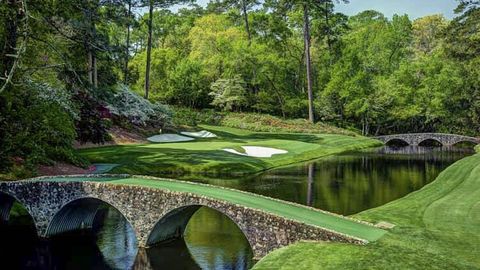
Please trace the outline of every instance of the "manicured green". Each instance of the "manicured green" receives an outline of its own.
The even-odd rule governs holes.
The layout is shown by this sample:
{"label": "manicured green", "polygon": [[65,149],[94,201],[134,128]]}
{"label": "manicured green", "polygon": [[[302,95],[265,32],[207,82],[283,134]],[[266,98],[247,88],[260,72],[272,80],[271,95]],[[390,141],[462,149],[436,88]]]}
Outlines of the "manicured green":
{"label": "manicured green", "polygon": [[107,182],[113,184],[131,185],[162,189],[179,192],[187,192],[225,201],[244,206],[265,211],[276,215],[329,229],[352,236],[369,241],[375,241],[384,235],[385,231],[372,226],[347,219],[340,216],[320,211],[310,208],[277,200],[245,192],[213,186],[194,183],[171,180],[153,179],[148,179],[139,177],[123,178],[94,178],[83,177],[67,178],[58,177],[46,181],[84,181]]}
{"label": "manicured green", "polygon": [[354,217],[373,222],[384,221],[395,224],[395,228],[383,238],[366,246],[359,246],[340,244],[316,243],[300,243],[275,251],[263,259],[256,265],[255,269],[437,269],[480,269],[480,153],[459,161],[441,173],[436,180],[422,189],[407,196],[383,206],[360,213]]}
{"label": "manicured green", "polygon": [[[363,137],[327,134],[316,135],[312,134],[288,133],[268,133],[254,132],[233,128],[214,126],[202,126],[201,129],[206,129],[218,135],[220,138],[208,139],[200,139],[192,142],[132,145],[123,145],[80,150],[81,155],[94,163],[110,163],[121,164],[111,172],[121,173],[157,175],[187,172],[230,175],[259,172],[271,168],[314,159],[341,152],[371,147],[379,145],[378,141]],[[288,154],[275,155],[271,158],[256,158],[237,155],[223,151],[224,147],[237,149],[242,146],[260,146],[276,148],[287,150]]]}

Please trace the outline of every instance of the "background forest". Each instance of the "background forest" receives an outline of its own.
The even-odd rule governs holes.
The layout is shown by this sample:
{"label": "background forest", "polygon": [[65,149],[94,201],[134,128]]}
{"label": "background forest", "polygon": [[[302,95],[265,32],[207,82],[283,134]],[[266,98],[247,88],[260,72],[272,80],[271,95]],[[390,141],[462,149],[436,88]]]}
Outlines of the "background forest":
{"label": "background forest", "polygon": [[[477,135],[480,122],[480,1],[459,1],[455,19],[449,21],[439,14],[412,20],[404,14],[388,18],[376,11],[366,11],[351,17],[335,12],[335,0],[213,0],[205,8],[186,0],[119,0],[47,1],[5,0],[0,3],[0,168],[10,168],[20,161],[28,166],[55,160],[67,160],[79,165],[84,162],[76,156],[72,146],[74,141],[101,143],[109,139],[107,131],[111,126],[168,128],[174,119],[191,110],[250,112],[268,114],[284,118],[303,118],[354,130],[365,135],[411,132],[441,132]],[[190,4],[174,13],[168,8],[176,4]]]}

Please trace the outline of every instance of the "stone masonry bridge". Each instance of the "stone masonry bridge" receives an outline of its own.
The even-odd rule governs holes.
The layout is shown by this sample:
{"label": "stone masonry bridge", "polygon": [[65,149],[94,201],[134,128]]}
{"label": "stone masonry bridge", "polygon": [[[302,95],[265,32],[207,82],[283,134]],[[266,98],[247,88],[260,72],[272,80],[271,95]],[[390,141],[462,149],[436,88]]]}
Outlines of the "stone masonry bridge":
{"label": "stone masonry bridge", "polygon": [[14,182],[0,182],[0,221],[7,222],[11,208],[15,201],[23,205],[33,219],[39,236],[47,238],[58,234],[81,229],[90,229],[106,206],[112,206],[121,213],[130,224],[135,232],[140,247],[149,247],[167,240],[182,237],[190,218],[201,207],[208,207],[217,211],[231,219],[243,233],[251,246],[255,258],[259,259],[273,250],[301,240],[328,241],[362,244],[377,240],[384,235],[385,231],[369,224],[334,214],[295,204],[240,191],[207,185],[155,178],[120,175],[105,175],[101,176],[76,176],[46,177]]}
{"label": "stone masonry bridge", "polygon": [[410,134],[403,134],[389,135],[374,137],[377,139],[387,144],[393,141],[401,141],[413,146],[417,146],[426,141],[434,141],[438,142],[444,146],[452,146],[456,144],[464,142],[468,142],[476,144],[480,144],[480,139],[478,138],[471,137],[453,134],[433,133],[412,133]]}

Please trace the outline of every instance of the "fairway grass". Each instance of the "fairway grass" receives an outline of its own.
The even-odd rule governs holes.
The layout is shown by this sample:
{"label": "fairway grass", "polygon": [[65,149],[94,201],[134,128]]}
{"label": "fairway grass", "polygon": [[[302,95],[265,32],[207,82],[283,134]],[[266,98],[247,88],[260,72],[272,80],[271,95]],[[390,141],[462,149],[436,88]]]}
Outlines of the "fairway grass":
{"label": "fairway grass", "polygon": [[81,182],[85,181],[94,182],[101,182],[110,184],[139,186],[156,189],[190,193],[228,202],[250,208],[256,209],[277,215],[286,218],[334,231],[368,241],[376,241],[384,235],[386,231],[342,216],[292,203],[282,201],[250,193],[225,188],[202,184],[156,178],[154,179],[134,176],[136,177],[57,177],[44,179],[41,181],[68,182]]}
{"label": "fairway grass", "polygon": [[397,225],[393,230],[378,241],[365,246],[357,246],[345,244],[323,243],[299,243],[273,252],[256,264],[255,269],[433,269],[480,269],[480,154],[460,160],[441,173],[436,180],[422,189],[403,198],[380,207],[363,212],[353,217],[373,222],[384,221]]}
{"label": "fairway grass", "polygon": [[[379,141],[359,136],[354,136],[326,134],[317,135],[313,134],[273,133],[252,132],[233,128],[213,126],[202,126],[203,129],[218,135],[218,138],[198,139],[194,142],[130,145],[123,145],[86,149],[80,150],[80,154],[93,163],[110,163],[121,164],[111,172],[144,175],[172,175],[186,173],[213,175],[237,175],[254,173],[277,167],[319,158],[329,155],[351,150],[356,150],[381,145]],[[236,155],[224,151],[224,148],[237,149],[244,145],[267,147],[286,150],[288,154],[276,155],[270,158],[259,158]]]}

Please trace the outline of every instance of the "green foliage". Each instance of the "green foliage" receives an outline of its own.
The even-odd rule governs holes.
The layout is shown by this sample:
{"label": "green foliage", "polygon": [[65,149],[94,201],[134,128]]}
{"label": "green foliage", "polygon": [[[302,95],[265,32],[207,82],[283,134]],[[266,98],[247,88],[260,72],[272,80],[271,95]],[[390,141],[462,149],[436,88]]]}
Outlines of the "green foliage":
{"label": "green foliage", "polygon": [[189,126],[193,127],[197,126],[201,124],[207,124],[216,125],[220,124],[225,114],[226,113],[217,112],[212,109],[197,110],[184,107],[173,107],[173,126]]}
{"label": "green foliage", "polygon": [[363,133],[368,134],[371,123],[377,121],[386,110],[389,103],[389,93],[378,87],[376,80],[390,73],[398,67],[401,60],[408,51],[408,46],[411,39],[411,24],[406,16],[400,17],[395,15],[391,22],[386,19],[379,13],[367,11],[351,18],[352,30],[344,37],[345,45],[342,52],[342,57],[334,66],[331,79],[328,83],[323,97],[332,100],[336,97],[340,98],[341,107],[337,109],[339,114],[362,124]]}
{"label": "green foliage", "polygon": [[[152,71],[151,76],[151,91],[152,99],[167,99],[166,95],[167,93],[168,78],[173,75],[174,68],[180,60],[179,54],[172,48],[156,48],[152,50],[152,58],[151,67]],[[133,88],[139,93],[143,93],[143,89],[145,82],[145,70],[146,52],[142,52],[133,59],[131,63],[131,69],[135,70],[135,73],[138,73],[139,78]]]}
{"label": "green foliage", "polygon": [[[77,132],[76,137],[82,141],[102,142],[108,139],[106,129],[109,124],[162,126],[168,125],[170,112],[163,104],[196,109],[201,112],[190,115],[178,110],[176,123],[190,125],[208,121],[216,123],[224,117],[208,110],[214,108],[224,111],[238,110],[261,113],[295,119],[307,117],[307,85],[303,28],[303,3],[308,6],[311,25],[311,55],[315,114],[324,123],[361,131],[366,135],[400,132],[454,132],[476,135],[480,127],[479,37],[480,5],[478,1],[459,1],[456,18],[450,21],[437,14],[411,21],[405,16],[394,15],[391,19],[376,11],[366,11],[351,17],[335,12],[335,1],[323,1],[320,5],[314,1],[235,1],[225,0],[212,2],[205,8],[194,5],[174,11],[166,9],[172,4],[191,2],[182,0],[84,1],[28,1],[29,37],[25,54],[20,57],[11,88],[2,98],[5,104],[25,107],[30,104],[20,102],[15,89],[32,81],[40,96],[34,97],[47,105],[57,99],[59,108],[66,113],[67,123],[74,122]],[[138,94],[144,92],[149,13],[144,11],[150,4],[154,5],[150,100],[146,101],[126,90],[117,90],[120,80]],[[20,12],[19,4],[11,5],[4,1],[0,3],[0,44],[6,45],[10,25],[18,25],[18,37],[23,30],[15,20],[22,16],[9,16]],[[22,117],[19,111],[4,109],[1,119]],[[0,69],[10,62],[3,48],[0,55]],[[113,112],[113,121],[108,120],[108,109]],[[15,135],[2,133],[2,138]]]}
{"label": "green foliage", "polygon": [[416,53],[421,54],[428,54],[439,49],[443,45],[444,41],[442,37],[448,26],[448,22],[443,16],[439,15],[432,15],[417,19],[413,23],[413,46]]}
{"label": "green foliage", "polygon": [[447,32],[447,41],[448,39],[447,47],[450,54],[454,57],[464,60],[479,57],[480,53],[480,34],[478,30],[480,26],[480,3],[477,1],[467,1],[461,0],[456,12],[460,15],[452,21]]}
{"label": "green foliage", "polygon": [[[16,87],[12,87],[6,92],[4,96],[0,96],[0,135],[0,151],[1,161],[0,168],[5,168],[14,164],[14,161],[27,167],[32,170],[35,164],[48,164],[55,160],[60,160],[69,161],[79,165],[84,163],[73,152],[72,145],[76,135],[74,123],[71,113],[71,107],[65,109],[62,97],[66,95],[62,90],[57,89],[53,90],[50,86],[33,82],[28,82]],[[52,99],[50,95],[56,93],[62,93],[58,99]]]}
{"label": "green foliage", "polygon": [[[462,71],[455,61],[446,61],[444,57],[440,54],[436,53],[429,56],[420,57],[413,62],[406,62],[401,64],[400,68],[396,71],[386,80],[378,84],[389,93],[394,101],[389,115],[398,122],[398,126],[400,130],[404,127],[414,127],[419,130],[436,130],[444,132],[452,132],[465,133],[467,132],[457,120],[462,119],[466,116],[457,105],[466,103],[465,96],[461,95],[464,90],[464,83],[462,79]],[[448,130],[443,128],[447,125],[459,128],[456,130]],[[450,117],[455,114],[457,114],[455,118]]]}
{"label": "green foliage", "polygon": [[168,77],[167,86],[164,100],[170,104],[177,104],[181,106],[186,106],[194,108],[200,108],[207,107],[210,99],[208,96],[208,88],[207,81],[203,79],[202,70],[202,66],[196,61],[187,58],[179,61],[172,72],[171,76]]}
{"label": "green foliage", "polygon": [[[316,114],[322,120],[338,126],[360,129],[365,134],[404,132],[452,131],[474,134],[479,126],[476,81],[472,66],[464,60],[473,61],[478,54],[476,48],[478,16],[478,4],[474,1],[463,1],[458,10],[458,17],[452,23],[439,15],[428,16],[411,22],[407,16],[394,16],[390,20],[377,11],[366,11],[349,18],[341,14],[334,14],[334,4],[330,2],[311,8],[313,77]],[[307,104],[302,33],[303,14],[301,6],[287,1],[265,1],[262,9],[252,9],[253,2],[247,3],[251,40],[247,36],[241,2],[217,1],[204,10],[196,8],[176,14],[169,11],[158,11],[154,15],[158,41],[154,46],[157,61],[153,65],[153,98],[167,103],[194,108],[207,108],[210,104],[222,110],[240,109],[293,118],[305,118]],[[144,71],[144,52],[140,51],[132,62],[136,74]],[[142,73],[134,88],[141,92],[143,85]],[[239,103],[236,107],[226,105],[229,97]],[[232,83],[235,76],[240,77],[244,82]],[[240,93],[230,94],[229,89]]]}

